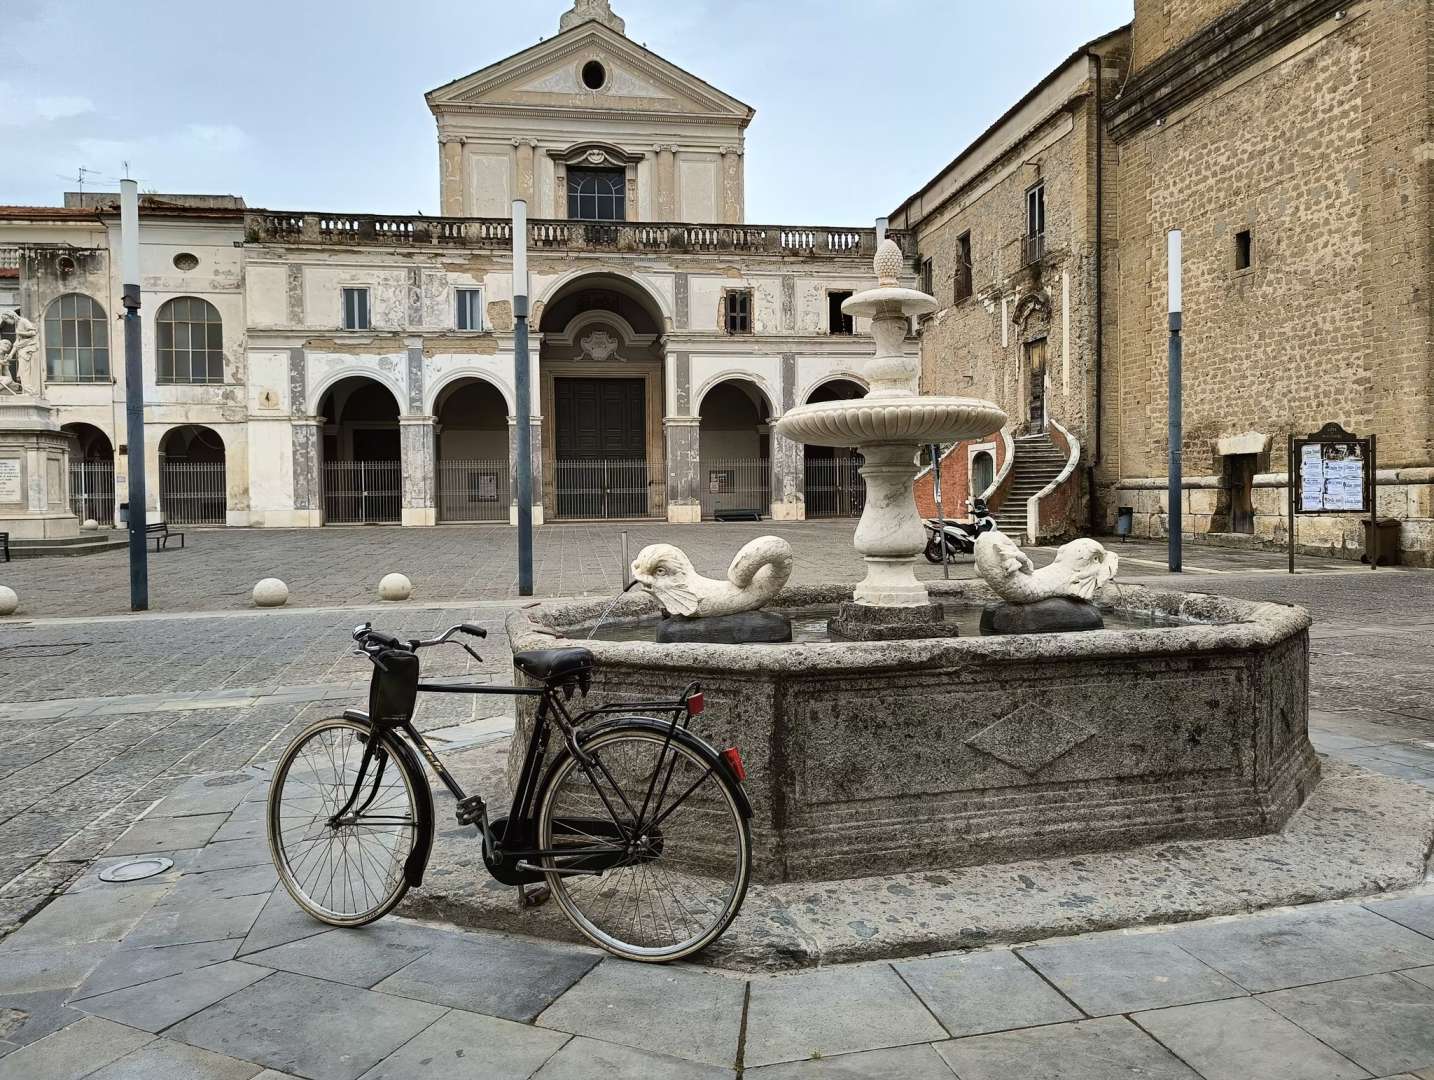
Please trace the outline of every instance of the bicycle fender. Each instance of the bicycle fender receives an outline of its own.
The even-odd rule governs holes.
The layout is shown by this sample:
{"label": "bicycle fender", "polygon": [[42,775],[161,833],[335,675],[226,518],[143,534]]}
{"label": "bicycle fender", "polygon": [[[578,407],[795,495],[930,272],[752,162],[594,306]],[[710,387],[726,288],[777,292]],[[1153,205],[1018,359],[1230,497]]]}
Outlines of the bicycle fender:
{"label": "bicycle fender", "polygon": [[[413,849],[404,865],[404,878],[412,888],[420,886],[431,854],[435,825],[435,810],[427,775],[414,750],[408,743],[385,732],[378,732],[384,748],[391,756],[398,758],[414,780],[418,834]],[[368,723],[371,729],[376,731],[367,714],[358,710],[346,710],[343,715],[347,719]]]}
{"label": "bicycle fender", "polygon": [[[679,726],[672,734],[673,742],[680,742],[731,784],[735,792],[738,809],[746,821],[754,814],[744,786],[724,759],[707,741]],[[589,739],[617,728],[641,728],[665,737],[671,725],[667,722],[644,717],[619,717],[582,730],[579,734],[580,745]],[[545,794],[562,755],[557,755],[549,766],[540,791]]]}

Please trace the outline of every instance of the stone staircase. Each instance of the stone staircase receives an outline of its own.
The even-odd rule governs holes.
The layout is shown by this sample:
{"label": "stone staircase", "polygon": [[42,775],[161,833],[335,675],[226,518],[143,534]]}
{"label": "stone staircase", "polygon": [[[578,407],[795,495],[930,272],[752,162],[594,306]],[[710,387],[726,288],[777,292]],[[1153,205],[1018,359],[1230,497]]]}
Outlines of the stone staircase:
{"label": "stone staircase", "polygon": [[1017,437],[1013,439],[1014,455],[1011,479],[1003,504],[994,514],[999,530],[1019,543],[1025,543],[1027,524],[1027,503],[1029,498],[1039,493],[1060,474],[1066,463],[1065,455],[1044,432],[1037,435]]}

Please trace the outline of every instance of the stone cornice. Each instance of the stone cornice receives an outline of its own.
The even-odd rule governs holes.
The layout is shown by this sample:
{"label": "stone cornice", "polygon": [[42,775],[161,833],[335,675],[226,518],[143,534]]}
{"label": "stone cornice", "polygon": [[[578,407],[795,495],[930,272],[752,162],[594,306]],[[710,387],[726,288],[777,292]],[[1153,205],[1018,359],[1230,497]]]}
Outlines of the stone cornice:
{"label": "stone cornice", "polygon": [[1112,137],[1120,142],[1146,128],[1284,46],[1351,4],[1349,0],[1250,0],[1222,16],[1131,77],[1122,94],[1105,108],[1104,117]]}

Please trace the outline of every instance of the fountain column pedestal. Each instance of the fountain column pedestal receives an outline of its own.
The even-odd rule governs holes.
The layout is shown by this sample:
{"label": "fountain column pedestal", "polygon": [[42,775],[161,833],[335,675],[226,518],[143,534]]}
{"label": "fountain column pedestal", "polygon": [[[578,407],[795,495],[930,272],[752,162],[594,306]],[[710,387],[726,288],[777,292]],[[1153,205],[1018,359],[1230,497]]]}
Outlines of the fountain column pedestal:
{"label": "fountain column pedestal", "polygon": [[866,577],[854,590],[855,603],[889,608],[928,605],[928,590],[915,576],[915,559],[925,544],[925,530],[914,501],[917,446],[905,443],[862,445],[865,462],[860,471],[866,482],[866,502],[852,544],[863,557],[867,568]]}

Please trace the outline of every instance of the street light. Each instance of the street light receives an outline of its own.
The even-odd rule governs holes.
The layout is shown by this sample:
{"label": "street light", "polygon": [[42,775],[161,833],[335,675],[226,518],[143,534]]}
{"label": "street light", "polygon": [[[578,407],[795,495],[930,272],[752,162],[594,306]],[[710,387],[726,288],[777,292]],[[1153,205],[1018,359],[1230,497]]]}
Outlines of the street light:
{"label": "street light", "polygon": [[1177,229],[1168,232],[1168,318],[1169,322],[1168,369],[1169,459],[1168,470],[1168,569],[1173,573],[1182,571],[1182,483],[1183,477],[1182,448],[1182,360],[1181,231]]}
{"label": "street light", "polygon": [[127,484],[131,611],[142,611],[148,608],[148,579],[146,537],[147,522],[144,429],[144,387],[140,314],[141,301],[137,180],[120,180],[120,270],[124,316],[125,390],[127,433]]}
{"label": "street light", "polygon": [[516,464],[518,551],[518,590],[520,596],[531,596],[533,592],[532,452],[530,419],[531,381],[528,316],[529,294],[527,259],[527,206],[524,200],[518,199],[512,205],[514,348],[516,395]]}

